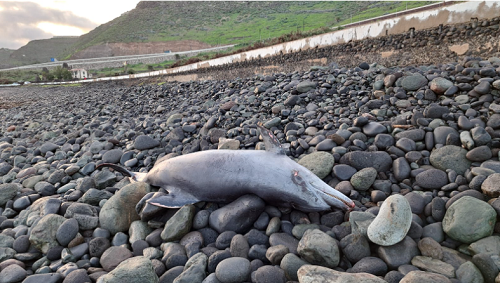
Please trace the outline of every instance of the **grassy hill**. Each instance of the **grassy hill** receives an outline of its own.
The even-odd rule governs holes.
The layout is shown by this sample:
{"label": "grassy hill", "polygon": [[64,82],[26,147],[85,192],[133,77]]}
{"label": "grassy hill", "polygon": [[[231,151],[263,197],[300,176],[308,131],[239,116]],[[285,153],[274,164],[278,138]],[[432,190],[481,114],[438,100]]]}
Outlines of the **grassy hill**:
{"label": "grassy hill", "polygon": [[58,56],[59,59],[69,59],[71,55],[88,47],[109,42],[155,42],[181,40],[198,40],[212,45],[223,44],[245,44],[276,37],[292,32],[304,32],[322,28],[328,28],[350,22],[360,20],[433,3],[433,1],[393,1],[389,2],[379,1],[364,2],[360,1],[325,2],[201,2],[194,1],[157,2],[144,1],[138,4],[136,8],[80,37],[72,46]]}

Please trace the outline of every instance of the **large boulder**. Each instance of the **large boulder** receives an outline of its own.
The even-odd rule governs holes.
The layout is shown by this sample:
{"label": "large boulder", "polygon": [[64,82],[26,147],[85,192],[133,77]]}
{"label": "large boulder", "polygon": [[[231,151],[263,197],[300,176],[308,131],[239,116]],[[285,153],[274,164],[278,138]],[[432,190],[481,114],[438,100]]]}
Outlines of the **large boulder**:
{"label": "large boulder", "polygon": [[444,232],[452,238],[463,243],[471,243],[488,236],[492,235],[496,221],[497,213],[488,203],[469,196],[464,196],[452,204],[447,210],[442,223]]}
{"label": "large boulder", "polygon": [[44,253],[48,253],[48,250],[59,245],[56,236],[59,226],[67,219],[62,216],[55,214],[48,214],[40,219],[38,223],[32,228],[29,238],[31,245]]}
{"label": "large boulder", "polygon": [[101,227],[108,230],[113,234],[120,232],[128,231],[129,228],[132,222],[140,219],[140,218],[135,209],[136,204],[148,193],[150,192],[150,187],[148,184],[141,182],[133,183],[126,186],[117,191],[103,206],[99,215],[99,222]]}
{"label": "large boulder", "polygon": [[100,277],[97,281],[99,283],[121,283],[125,282],[130,283],[138,283],[149,282],[154,283],[159,282],[158,276],[156,275],[154,267],[150,260],[142,256],[130,258],[122,262],[113,270],[107,274]]}
{"label": "large boulder", "polygon": [[15,197],[18,192],[22,189],[22,185],[13,183],[9,183],[7,184],[0,184],[0,207],[3,207],[7,202],[8,201]]}

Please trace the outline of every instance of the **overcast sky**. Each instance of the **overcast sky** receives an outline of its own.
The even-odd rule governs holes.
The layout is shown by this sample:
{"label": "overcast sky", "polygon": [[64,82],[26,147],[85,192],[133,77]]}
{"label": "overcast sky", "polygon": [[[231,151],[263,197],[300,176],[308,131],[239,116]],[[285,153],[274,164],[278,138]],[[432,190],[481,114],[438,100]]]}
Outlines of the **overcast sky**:
{"label": "overcast sky", "polygon": [[90,31],[101,24],[108,22],[124,13],[133,9],[140,0],[122,0],[118,1],[102,0],[38,0],[36,1],[0,1],[0,48],[17,49],[34,39],[44,39],[59,36],[69,35],[76,36],[84,34]]}

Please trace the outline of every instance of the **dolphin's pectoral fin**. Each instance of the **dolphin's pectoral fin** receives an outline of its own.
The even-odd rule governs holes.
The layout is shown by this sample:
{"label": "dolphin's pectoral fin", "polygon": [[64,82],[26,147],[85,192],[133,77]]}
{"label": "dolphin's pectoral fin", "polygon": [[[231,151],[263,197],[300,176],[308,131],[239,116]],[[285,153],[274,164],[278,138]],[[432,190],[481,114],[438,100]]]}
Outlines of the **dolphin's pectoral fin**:
{"label": "dolphin's pectoral fin", "polygon": [[265,150],[279,155],[285,155],[285,152],[282,147],[279,141],[275,135],[272,132],[260,125],[257,125],[263,139],[265,146]]}
{"label": "dolphin's pectoral fin", "polygon": [[184,193],[181,191],[175,191],[174,193],[170,193],[166,195],[156,198],[148,200],[147,202],[151,204],[159,207],[170,208],[178,208],[183,206],[187,204],[191,204],[195,203],[200,202],[200,200],[190,194]]}

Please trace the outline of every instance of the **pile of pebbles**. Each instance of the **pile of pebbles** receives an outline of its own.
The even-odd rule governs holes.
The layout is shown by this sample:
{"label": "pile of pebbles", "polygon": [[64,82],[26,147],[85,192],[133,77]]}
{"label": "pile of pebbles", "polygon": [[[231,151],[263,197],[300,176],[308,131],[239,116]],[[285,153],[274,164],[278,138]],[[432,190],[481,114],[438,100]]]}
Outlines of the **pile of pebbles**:
{"label": "pile of pebbles", "polygon": [[[351,69],[336,66],[314,67],[307,71],[228,80],[126,85],[114,82],[90,84],[79,87],[27,87],[0,90],[0,101],[15,101],[18,106],[0,111],[0,283],[13,282],[224,282],[498,282],[500,266],[500,225],[496,223],[500,208],[500,91],[500,59],[465,57],[462,61],[449,64],[386,68],[382,65],[363,63]],[[255,195],[245,195],[228,204],[202,202],[176,209],[152,208],[142,198],[165,193],[144,183],[132,183],[120,173],[107,168],[95,170],[100,163],[114,163],[137,172],[147,172],[157,163],[182,154],[217,149],[256,150],[264,149],[256,125],[260,121],[276,135],[288,155],[354,201],[357,208],[348,212],[337,210],[308,213],[269,205]]]}

